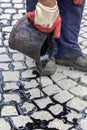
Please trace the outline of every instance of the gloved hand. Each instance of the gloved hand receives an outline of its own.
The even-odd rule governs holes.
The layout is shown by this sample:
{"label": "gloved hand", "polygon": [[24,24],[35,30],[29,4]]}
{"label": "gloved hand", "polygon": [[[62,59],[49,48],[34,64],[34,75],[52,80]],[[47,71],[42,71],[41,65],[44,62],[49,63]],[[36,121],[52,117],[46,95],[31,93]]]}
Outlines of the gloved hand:
{"label": "gloved hand", "polygon": [[52,2],[49,1],[51,0],[38,0],[38,2],[36,6],[36,10],[32,12],[28,12],[27,15],[27,17],[33,21],[34,22],[34,26],[42,32],[49,33],[54,31],[54,38],[59,38],[60,36],[61,23],[61,19],[60,17],[58,8],[56,0],[52,0]]}
{"label": "gloved hand", "polygon": [[82,5],[84,1],[85,0],[73,0],[73,3],[76,5]]}

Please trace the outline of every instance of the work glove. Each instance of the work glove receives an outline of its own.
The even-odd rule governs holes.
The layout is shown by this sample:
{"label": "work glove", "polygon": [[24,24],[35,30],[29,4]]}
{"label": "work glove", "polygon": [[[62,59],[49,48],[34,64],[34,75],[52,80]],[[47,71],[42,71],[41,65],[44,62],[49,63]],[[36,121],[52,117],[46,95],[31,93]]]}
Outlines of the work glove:
{"label": "work glove", "polygon": [[73,3],[76,5],[82,5],[84,1],[85,0],[73,0]]}
{"label": "work glove", "polygon": [[39,0],[37,3],[36,8],[35,10],[31,12],[27,12],[27,17],[33,21],[33,25],[42,32],[47,33],[54,32],[54,38],[58,38],[60,37],[61,23],[61,18],[59,14],[59,11],[56,0],[52,0],[52,2],[49,0]]}

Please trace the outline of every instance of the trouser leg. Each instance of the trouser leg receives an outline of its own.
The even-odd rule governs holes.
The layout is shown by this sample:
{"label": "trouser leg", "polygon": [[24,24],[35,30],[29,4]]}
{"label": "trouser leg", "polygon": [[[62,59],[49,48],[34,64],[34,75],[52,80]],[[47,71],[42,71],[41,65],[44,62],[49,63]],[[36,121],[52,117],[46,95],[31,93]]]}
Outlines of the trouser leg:
{"label": "trouser leg", "polygon": [[58,49],[57,53],[56,58],[68,58],[80,56],[82,55],[82,52],[80,47],[78,43],[78,37],[80,29],[80,27],[82,16],[84,6],[84,2],[82,6],[77,6],[72,3],[72,0],[58,0],[58,4],[60,11],[60,13],[62,20],[61,35],[59,39],[57,39],[57,49]]}
{"label": "trouser leg", "polygon": [[26,6],[27,12],[32,11],[34,11],[36,7],[37,1],[39,0],[26,0]]}

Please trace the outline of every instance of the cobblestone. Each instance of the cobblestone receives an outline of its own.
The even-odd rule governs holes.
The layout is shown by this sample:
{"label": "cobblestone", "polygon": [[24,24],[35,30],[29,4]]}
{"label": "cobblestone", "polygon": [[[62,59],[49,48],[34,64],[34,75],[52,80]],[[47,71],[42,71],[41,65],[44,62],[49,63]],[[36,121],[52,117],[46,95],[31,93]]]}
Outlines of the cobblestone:
{"label": "cobblestone", "polygon": [[0,58],[0,62],[8,62],[12,60],[8,57],[8,56],[4,54],[3,56],[1,53]]}
{"label": "cobblestone", "polygon": [[[19,72],[15,71],[3,71],[2,73],[4,81],[6,82],[7,81],[19,81]],[[14,77],[15,77],[15,78],[14,79]]]}
{"label": "cobblestone", "polygon": [[74,96],[67,91],[65,90],[61,92],[60,93],[55,95],[54,98],[55,100],[61,103],[67,102],[69,100],[73,98],[73,97]]}
{"label": "cobblestone", "polygon": [[66,130],[70,128],[70,126],[66,124],[65,124],[60,120],[57,119],[53,120],[53,121],[49,123],[48,127],[51,128],[55,128],[61,130]]}
{"label": "cobblestone", "polygon": [[9,116],[18,115],[16,108],[13,106],[4,106],[1,111],[1,115],[4,116]]}
{"label": "cobblestone", "polygon": [[50,107],[49,110],[53,113],[51,114],[58,115],[63,111],[63,107],[61,105],[57,104],[55,105]]}
{"label": "cobblestone", "polygon": [[69,90],[71,88],[76,86],[78,84],[76,82],[70,79],[66,80],[68,79],[63,79],[57,82],[57,84],[64,90]]}
{"label": "cobblestone", "polygon": [[72,122],[74,119],[79,119],[83,116],[81,114],[76,112],[72,110],[71,113],[69,113],[66,117],[68,118],[66,119]]}
{"label": "cobblestone", "polygon": [[70,89],[69,92],[70,92],[74,95],[81,98],[81,99],[85,99],[87,96],[87,88],[83,86],[79,85],[78,86]]}
{"label": "cobblestone", "polygon": [[14,53],[12,56],[13,60],[17,62],[18,61],[24,60],[24,58],[23,54],[19,53],[21,54],[17,53]]}
{"label": "cobblestone", "polygon": [[6,83],[3,89],[6,91],[7,90],[15,90],[19,88],[17,84],[15,83]]}
{"label": "cobblestone", "polygon": [[30,93],[31,97],[30,96],[31,99],[40,97],[41,94],[43,97],[43,93],[37,88],[33,89],[31,89],[27,92]]}
{"label": "cobblestone", "polygon": [[81,111],[87,107],[87,102],[80,99],[76,97],[74,98],[70,101],[67,103],[67,106],[74,109],[78,111]]}
{"label": "cobblestone", "polygon": [[32,110],[36,107],[31,103],[29,103],[25,102],[22,106],[21,108],[26,110],[23,112],[26,113],[32,112]]}
{"label": "cobblestone", "polygon": [[83,120],[81,120],[80,124],[82,129],[85,130],[87,129],[87,118]]}
{"label": "cobblestone", "polygon": [[7,122],[2,118],[0,118],[0,130],[4,130],[2,129],[6,130],[10,130],[11,128],[8,122]]}
{"label": "cobblestone", "polygon": [[41,76],[41,80],[42,86],[45,86],[53,84],[52,80],[48,77],[46,76],[42,77]]}
{"label": "cobblestone", "polygon": [[36,112],[31,116],[34,117],[35,119],[48,120],[46,121],[53,119],[52,115],[48,112],[46,111],[42,111],[44,110],[37,112]]}
{"label": "cobblestone", "polygon": [[49,97],[41,99],[37,100],[34,100],[36,104],[37,104],[40,109],[44,108],[48,105],[53,103]]}
{"label": "cobblestone", "polygon": [[49,86],[46,86],[44,89],[43,87],[43,91],[46,92],[44,93],[50,96],[56,94],[56,93],[60,93],[61,91],[61,90],[57,85],[53,84]]}
{"label": "cobblestone", "polygon": [[15,94],[4,94],[4,100],[5,102],[9,102],[13,101],[20,102],[21,101],[19,95]]}
{"label": "cobblestone", "polygon": [[[74,69],[73,67],[69,67],[57,65],[57,71],[51,76],[49,76],[37,77],[37,75],[33,73],[33,68],[37,67],[36,66],[34,60],[27,56],[21,53],[16,50],[12,50],[9,46],[8,41],[10,33],[13,27],[19,19],[25,15],[26,11],[26,9],[25,0],[0,0],[0,56],[0,130],[51,130],[86,130],[87,128],[87,79],[87,72],[83,72],[75,70]],[[78,41],[82,50],[86,55],[87,53],[87,0],[86,0],[86,4],[84,9],[84,13],[81,25],[81,29],[80,29]]]}
{"label": "cobblestone", "polygon": [[[21,116],[13,117],[12,116],[12,120],[14,124],[17,128],[22,126],[26,126],[24,125],[28,122],[31,122],[32,124],[32,120],[28,117],[30,116],[25,116],[19,115]],[[20,121],[20,119],[21,119],[21,120]]]}
{"label": "cobblestone", "polygon": [[36,88],[39,84],[36,82],[38,81],[32,80],[28,82],[21,82],[24,83],[24,88],[27,89],[32,88]]}

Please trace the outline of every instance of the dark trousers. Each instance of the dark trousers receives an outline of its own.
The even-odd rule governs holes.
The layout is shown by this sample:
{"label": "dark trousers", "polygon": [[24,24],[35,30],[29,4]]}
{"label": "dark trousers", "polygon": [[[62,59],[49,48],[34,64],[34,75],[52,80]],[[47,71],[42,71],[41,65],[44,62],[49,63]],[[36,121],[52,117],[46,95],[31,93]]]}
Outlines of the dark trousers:
{"label": "dark trousers", "polygon": [[[68,58],[80,56],[82,55],[82,52],[80,47],[78,43],[78,37],[80,29],[80,27],[82,16],[83,11],[84,7],[84,2],[83,5],[79,6],[74,5],[72,1],[73,0],[58,0],[58,4],[60,12],[60,15],[62,19],[61,34],[60,38],[59,39],[55,39],[57,44],[55,47],[53,54],[55,54],[56,58]],[[27,10],[27,11],[31,11],[35,10],[36,5],[37,1],[38,0],[26,0]]]}

